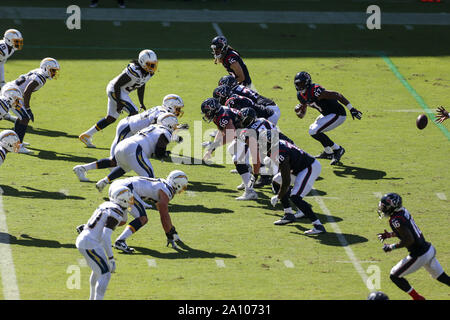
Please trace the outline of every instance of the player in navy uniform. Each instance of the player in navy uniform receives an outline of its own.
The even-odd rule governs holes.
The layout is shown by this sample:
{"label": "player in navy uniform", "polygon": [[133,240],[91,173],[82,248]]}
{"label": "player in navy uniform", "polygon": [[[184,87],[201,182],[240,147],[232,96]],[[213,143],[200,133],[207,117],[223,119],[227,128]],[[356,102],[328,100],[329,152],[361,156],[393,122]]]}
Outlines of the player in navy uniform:
{"label": "player in navy uniform", "polygon": [[[254,108],[258,113],[258,117],[262,117],[268,119],[271,123],[277,124],[281,114],[279,108],[274,101],[259,94],[255,91],[248,88],[242,85],[229,86],[224,84],[225,85],[219,85],[213,92],[213,97],[219,100],[223,105],[227,105],[228,99],[235,97],[244,97],[251,100],[253,102]],[[232,106],[233,108],[240,109],[244,107],[249,104],[245,99],[240,99],[237,102],[228,102],[228,104],[237,103],[236,106]],[[243,102],[239,101],[240,100],[244,100]],[[245,106],[241,106],[242,103]],[[269,110],[273,112],[269,112]]]}
{"label": "player in navy uniform", "polygon": [[[258,142],[262,151],[266,150],[267,154],[279,167],[279,172],[273,179],[272,187],[276,195],[271,198],[271,203],[274,207],[278,201],[281,201],[284,209],[284,215],[281,219],[274,222],[275,225],[283,225],[294,222],[296,218],[300,218],[304,216],[310,219],[313,225],[312,229],[305,231],[305,234],[312,235],[326,232],[325,228],[312,210],[311,205],[303,199],[311,190],[315,181],[319,176],[321,171],[321,164],[313,157],[295,145],[284,140],[279,140],[279,137],[271,131],[267,130],[260,133]],[[296,205],[299,210],[295,215],[290,205],[290,200]]]}
{"label": "player in navy uniform", "polygon": [[211,45],[212,53],[215,59],[215,65],[219,62],[222,63],[225,68],[230,74],[234,76],[238,84],[241,84],[247,87],[251,87],[252,84],[249,72],[239,53],[234,49],[228,45],[227,39],[223,36],[218,36],[214,38],[213,37]]}
{"label": "player in navy uniform", "polygon": [[297,92],[297,97],[300,103],[296,106],[295,111],[299,118],[303,118],[306,112],[307,106],[317,109],[321,114],[317,117],[315,121],[309,128],[309,134],[323,145],[324,151],[315,158],[322,159],[331,159],[331,165],[337,164],[346,150],[332,141],[324,132],[334,129],[343,123],[346,119],[346,113],[345,108],[341,105],[345,105],[349,110],[353,119],[361,119],[362,113],[353,107],[347,99],[341,94],[337,92],[327,90],[318,84],[312,83],[311,77],[308,72],[303,71],[296,74],[294,82]]}
{"label": "player in navy uniform", "polygon": [[245,146],[241,140],[236,139],[236,130],[242,127],[239,121],[239,111],[235,109],[223,106],[214,98],[208,98],[201,104],[201,111],[203,115],[203,120],[209,122],[213,121],[219,130],[218,131],[213,142],[208,144],[206,152],[203,158],[204,161],[208,161],[215,149],[222,145],[230,143],[228,150],[232,156],[237,172],[241,176],[245,189],[244,194],[235,200],[250,200],[257,199],[258,195],[253,188],[251,169],[247,162]]}
{"label": "player in navy uniform", "polygon": [[433,278],[445,284],[450,285],[450,277],[446,274],[436,258],[436,250],[431,243],[426,241],[423,234],[416,224],[413,218],[406,208],[402,207],[402,198],[397,193],[388,193],[383,196],[378,205],[378,212],[380,219],[383,217],[388,217],[390,226],[393,232],[389,232],[386,230],[382,233],[377,234],[380,241],[393,237],[398,237],[400,242],[393,244],[383,244],[383,252],[389,252],[395,249],[403,248],[407,248],[409,255],[392,268],[390,274],[390,279],[402,290],[406,292],[415,300],[426,300],[423,296],[419,295],[404,277],[418,270],[423,267],[428,271]]}

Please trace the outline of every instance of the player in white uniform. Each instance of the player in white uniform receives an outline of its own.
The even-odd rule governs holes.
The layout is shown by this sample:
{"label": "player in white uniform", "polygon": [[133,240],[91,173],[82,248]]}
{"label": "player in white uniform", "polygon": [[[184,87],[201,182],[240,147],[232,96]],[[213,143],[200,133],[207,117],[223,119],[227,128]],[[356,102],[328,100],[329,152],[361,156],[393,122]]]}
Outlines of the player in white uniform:
{"label": "player in white uniform", "polygon": [[133,205],[134,199],[131,191],[125,187],[115,189],[110,195],[110,201],[103,202],[94,212],[76,239],[76,246],[80,252],[85,258],[92,271],[90,278],[90,300],[102,300],[104,296],[111,277],[111,273],[115,273],[116,265],[111,244],[111,236],[114,229],[119,225],[123,225],[127,219],[127,210]]}
{"label": "player in white uniform", "polygon": [[154,76],[157,69],[158,62],[156,54],[151,50],[146,49],[141,51],[137,60],[131,61],[122,73],[109,82],[106,90],[108,98],[107,116],[98,121],[94,126],[80,135],[78,138],[90,148],[96,148],[92,141],[92,136],[97,132],[105,128],[118,119],[121,113],[124,109],[129,115],[134,115],[138,113],[138,109],[134,104],[129,95],[132,91],[137,90],[137,93],[141,108],[145,110],[144,99],[145,86],[147,81]]}
{"label": "player in white uniform", "polygon": [[149,159],[153,155],[158,158],[162,158],[166,156],[166,147],[172,139],[172,132],[176,129],[178,122],[177,118],[174,114],[168,113],[163,113],[158,118],[156,125],[151,125],[117,144],[113,157],[99,160],[88,164],[75,166],[73,169],[80,181],[89,181],[86,176],[86,172],[90,170],[119,167],[112,170],[110,174],[97,182],[96,187],[101,192],[105,186],[113,180],[122,176],[127,172],[134,170],[138,176],[154,177],[153,168]]}
{"label": "player in white uniform", "polygon": [[13,83],[8,83],[8,85],[3,86],[2,90],[0,94],[0,120],[6,119],[10,111],[14,112],[17,115],[18,119],[22,119],[24,117],[28,117],[27,111],[25,109],[23,105],[23,96],[20,88]]}
{"label": "player in white uniform", "polygon": [[0,132],[0,166],[2,165],[6,158],[6,154],[9,152],[18,152],[18,151],[20,147],[20,141],[17,135],[14,131],[10,130],[4,130]]}
{"label": "player in white uniform", "polygon": [[5,85],[4,69],[4,65],[8,59],[13,55],[15,51],[21,50],[23,46],[23,38],[21,34],[18,30],[14,29],[8,29],[4,34],[3,40],[0,40],[0,90],[4,84]]}
{"label": "player in white uniform", "polygon": [[[23,95],[24,105],[26,113],[21,119],[16,120],[14,130],[18,135],[22,143],[28,126],[29,120],[34,121],[34,116],[31,110],[30,102],[32,94],[42,88],[45,84],[47,80],[57,79],[60,66],[56,59],[50,58],[45,58],[40,62],[40,67],[22,75],[14,81],[8,82],[5,86],[15,85],[19,87]],[[18,153],[26,153],[30,154],[34,152],[26,148],[23,143]]]}
{"label": "player in white uniform", "polygon": [[168,209],[168,205],[175,195],[187,189],[188,179],[185,173],[179,170],[176,170],[169,173],[166,179],[149,178],[140,176],[117,180],[112,183],[109,189],[110,194],[114,192],[118,188],[127,187],[132,191],[135,201],[130,213],[135,219],[131,221],[122,233],[116,240],[114,245],[116,249],[122,250],[127,253],[131,253],[135,250],[126,244],[126,239],[136,232],[149,221],[145,209],[151,207],[148,202],[155,203],[160,215],[162,225],[167,237],[167,246],[169,243],[176,247],[175,241],[180,240],[171,220]]}

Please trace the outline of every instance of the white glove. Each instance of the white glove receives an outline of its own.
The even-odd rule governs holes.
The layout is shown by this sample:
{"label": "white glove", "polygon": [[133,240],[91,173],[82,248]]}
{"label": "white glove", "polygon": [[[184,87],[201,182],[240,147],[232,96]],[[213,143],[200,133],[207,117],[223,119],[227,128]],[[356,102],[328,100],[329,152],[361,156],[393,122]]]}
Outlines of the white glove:
{"label": "white glove", "polygon": [[108,260],[111,274],[112,273],[114,273],[116,269],[116,262],[114,258],[109,258]]}
{"label": "white glove", "polygon": [[273,196],[271,199],[271,203],[273,207],[274,205],[274,208],[279,200],[278,195]]}

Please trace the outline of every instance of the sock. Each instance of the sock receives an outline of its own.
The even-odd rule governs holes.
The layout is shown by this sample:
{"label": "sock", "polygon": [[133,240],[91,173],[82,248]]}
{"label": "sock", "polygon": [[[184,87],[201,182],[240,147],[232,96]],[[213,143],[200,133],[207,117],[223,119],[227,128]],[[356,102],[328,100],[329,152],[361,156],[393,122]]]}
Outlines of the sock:
{"label": "sock", "polygon": [[244,182],[246,189],[248,185],[252,176],[249,172],[245,172],[247,173],[241,174],[242,181]]}
{"label": "sock", "polygon": [[26,132],[26,130],[28,126],[28,124],[24,124],[19,121],[16,121],[14,126],[14,130],[18,136],[20,140],[20,142],[23,142],[24,137]]}
{"label": "sock", "polygon": [[90,136],[92,136],[97,132],[100,130],[97,130],[97,125],[95,125],[93,126],[88,130],[85,133]]}
{"label": "sock", "polygon": [[90,278],[90,295],[89,300],[94,300],[95,296],[95,288],[97,283],[98,277],[96,273],[92,271]]}
{"label": "sock", "polygon": [[133,234],[133,233],[132,229],[128,226],[124,230],[116,240],[116,241],[121,240],[125,240]]}
{"label": "sock", "polygon": [[314,225],[322,225],[319,219],[318,219],[314,221],[312,221],[313,226]]}
{"label": "sock", "polygon": [[106,273],[101,275],[98,280],[97,283],[95,291],[95,300],[103,300],[106,290],[110,280],[111,274],[112,273],[108,272]]}
{"label": "sock", "polygon": [[300,210],[304,213],[306,217],[310,219],[311,222],[316,224],[320,224],[320,221],[312,210],[311,205],[302,199],[298,196],[291,196],[290,198],[294,203],[297,207]]}
{"label": "sock", "polygon": [[289,208],[284,208],[284,213],[287,214],[285,213],[289,213],[293,214],[293,211],[291,207],[287,207]]}
{"label": "sock", "polygon": [[325,147],[324,150],[327,154],[332,154],[333,152],[333,151],[331,147]]}
{"label": "sock", "polygon": [[97,162],[91,162],[93,163],[89,163],[84,165],[83,166],[87,171],[97,169]]}
{"label": "sock", "polygon": [[122,176],[126,173],[121,167],[116,167],[116,168],[111,171],[111,173],[106,177],[110,180],[108,181],[111,181],[118,178]]}
{"label": "sock", "polygon": [[96,162],[96,168],[99,169],[103,169],[111,167],[113,165],[110,158],[103,158],[105,159],[101,159]]}
{"label": "sock", "polygon": [[330,147],[334,145],[334,143],[328,136],[321,132],[320,132],[310,136],[320,142],[323,146],[325,148]]}
{"label": "sock", "polygon": [[449,286],[450,286],[450,277],[444,272],[436,279],[439,281]]}
{"label": "sock", "polygon": [[425,300],[425,298],[416,292],[414,288],[411,287],[410,291],[406,292],[414,299],[412,300]]}
{"label": "sock", "polygon": [[95,126],[96,130],[99,131],[107,127],[107,126],[111,123],[107,121],[106,118],[101,118],[103,119],[99,120]]}
{"label": "sock", "polygon": [[331,145],[331,149],[333,150],[337,150],[341,147],[335,143],[334,143],[332,147]]}

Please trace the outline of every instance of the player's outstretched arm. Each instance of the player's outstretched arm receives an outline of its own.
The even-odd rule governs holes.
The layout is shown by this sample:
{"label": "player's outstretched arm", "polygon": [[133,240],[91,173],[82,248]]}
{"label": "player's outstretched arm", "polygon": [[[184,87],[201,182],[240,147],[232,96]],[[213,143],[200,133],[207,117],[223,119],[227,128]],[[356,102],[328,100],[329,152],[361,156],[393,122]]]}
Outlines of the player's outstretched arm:
{"label": "player's outstretched arm", "polygon": [[331,99],[339,101],[342,104],[347,107],[347,108],[350,112],[353,119],[357,118],[355,119],[361,120],[362,116],[362,112],[353,107],[349,101],[349,100],[344,97],[341,93],[333,91],[324,90],[319,94],[318,98],[319,100],[324,99]]}
{"label": "player's outstretched arm", "polygon": [[441,106],[437,108],[436,113],[436,121],[437,123],[441,123],[443,122],[450,117],[450,115],[448,111],[442,106]]}

